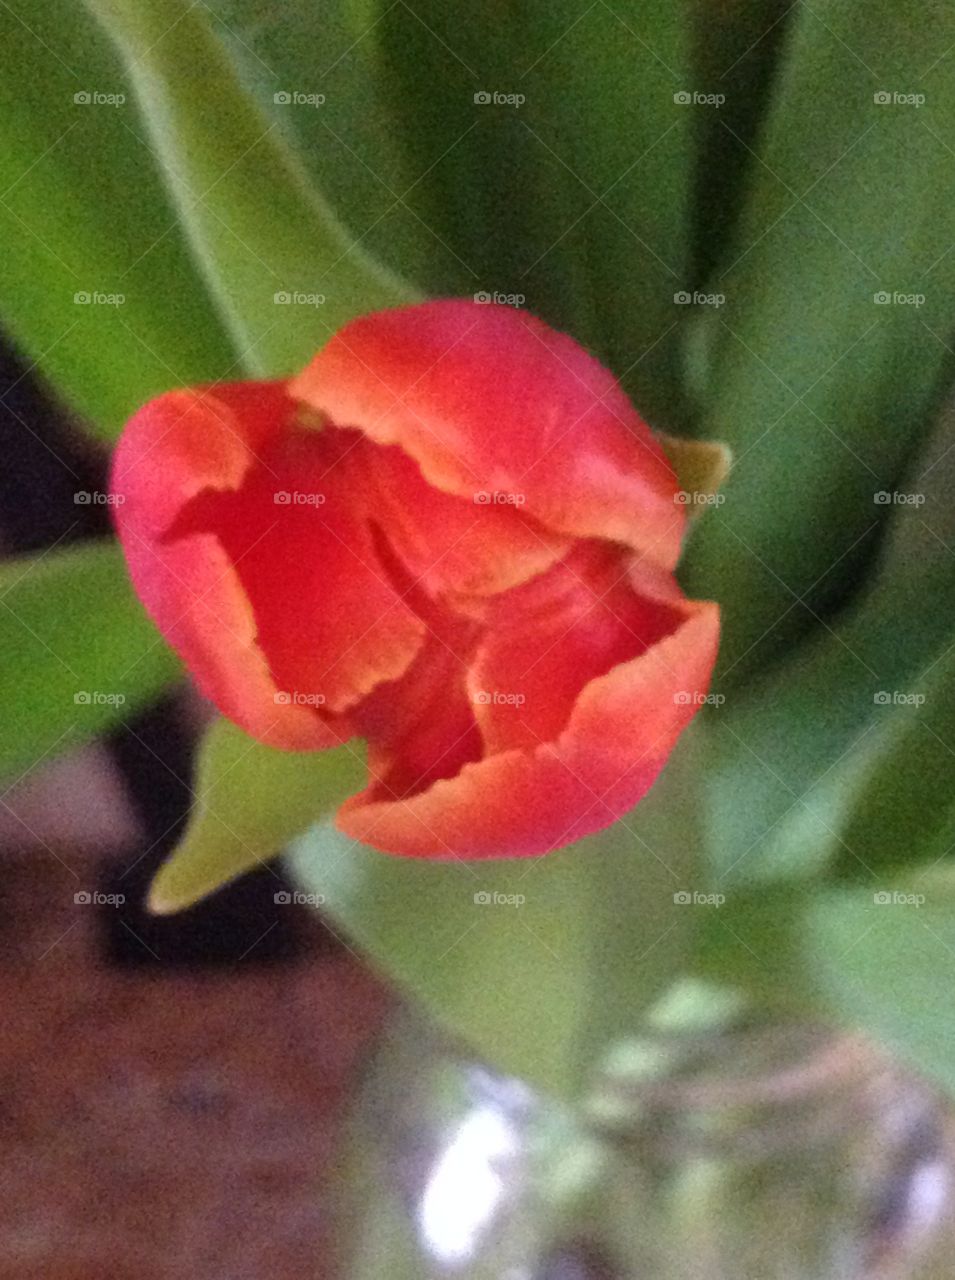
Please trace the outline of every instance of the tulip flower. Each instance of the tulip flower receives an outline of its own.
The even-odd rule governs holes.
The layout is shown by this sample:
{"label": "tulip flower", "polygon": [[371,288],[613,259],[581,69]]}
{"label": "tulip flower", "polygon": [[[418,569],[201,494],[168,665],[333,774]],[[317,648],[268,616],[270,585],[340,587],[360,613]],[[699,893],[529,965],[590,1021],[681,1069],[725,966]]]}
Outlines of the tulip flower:
{"label": "tulip flower", "polygon": [[647,793],[704,697],[715,659],[720,618],[715,604],[685,599],[674,575],[688,514],[665,451],[608,372],[570,338],[513,308],[450,300],[375,313],[348,324],[292,379],[172,391],[144,406],[129,423],[116,452],[113,479],[118,529],[135,587],[158,626],[219,710],[258,740],[292,751],[322,750],[360,735],[368,744],[368,785],[339,808],[337,823],[351,837],[390,853],[431,858],[538,855],[569,843],[622,818]]}

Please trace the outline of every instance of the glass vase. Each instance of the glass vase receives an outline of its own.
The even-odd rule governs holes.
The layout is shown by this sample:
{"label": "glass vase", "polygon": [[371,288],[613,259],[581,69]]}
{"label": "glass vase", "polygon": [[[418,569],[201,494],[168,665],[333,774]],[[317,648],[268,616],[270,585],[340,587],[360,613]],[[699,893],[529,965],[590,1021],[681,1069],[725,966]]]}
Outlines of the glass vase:
{"label": "glass vase", "polygon": [[358,1090],[338,1173],[336,1276],[343,1280],[836,1280],[940,1280],[953,1274],[952,1145],[949,1110],[930,1087],[901,1070],[864,1040],[813,1027],[743,1026],[722,1034],[656,1034],[618,1046],[577,1106],[570,1107],[492,1069],[406,1010],[378,1046]]}

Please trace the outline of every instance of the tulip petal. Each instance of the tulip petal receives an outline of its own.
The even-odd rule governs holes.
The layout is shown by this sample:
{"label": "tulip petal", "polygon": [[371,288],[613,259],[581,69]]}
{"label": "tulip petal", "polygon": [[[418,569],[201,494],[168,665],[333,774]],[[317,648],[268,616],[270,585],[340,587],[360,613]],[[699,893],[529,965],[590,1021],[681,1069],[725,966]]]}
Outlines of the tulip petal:
{"label": "tulip petal", "polygon": [[619,387],[613,376],[572,340],[527,314],[510,307],[446,300],[371,314],[343,328],[290,385],[290,394],[328,414],[338,425],[356,427],[381,444],[401,446],[419,465],[429,484],[472,501],[475,493],[513,495],[526,500],[525,510],[556,533],[621,541],[652,562],[672,568],[678,557],[686,516],[675,500],[677,481],[661,447]]}
{"label": "tulip petal", "polygon": [[673,633],[632,660],[591,681],[581,693],[566,728],[556,741],[539,744],[533,751],[511,750],[465,766],[456,777],[439,781],[420,794],[395,802],[379,802],[368,791],[345,802],[337,816],[338,827],[353,839],[399,855],[435,858],[527,857],[548,852],[597,831],[624,817],[653,785],[679,735],[693,717],[708,684],[716,654],[720,614],[715,604],[687,602],[685,622]]}
{"label": "tulip petal", "polygon": [[301,430],[292,423],[296,408],[278,384],[249,384],[199,393],[176,392],[148,404],[129,424],[116,455],[113,488],[125,500],[117,507],[118,527],[135,586],[161,631],[183,657],[201,687],[223,713],[255,737],[276,746],[298,750],[331,745],[352,731],[334,718],[380,682],[400,676],[419,650],[426,628],[401,599],[378,560],[371,526],[356,501],[346,459],[358,438],[348,432]]}
{"label": "tulip petal", "polygon": [[590,681],[631,660],[676,630],[685,619],[685,603],[674,582],[669,600],[635,591],[630,568],[631,555],[610,544],[580,543],[572,556],[532,583],[494,602],[485,638],[469,671],[469,686],[488,755],[514,748],[534,749],[539,743],[555,740],[566,727],[581,691]]}
{"label": "tulip petal", "polygon": [[464,667],[439,641],[430,640],[406,675],[392,686],[380,686],[356,713],[358,731],[364,733],[370,720],[368,703],[376,704],[372,716],[383,712],[383,727],[368,736],[368,767],[370,778],[365,797],[394,802],[423,791],[439,780],[456,776],[465,765],[482,759],[482,739],[465,684]]}
{"label": "tulip petal", "polygon": [[391,546],[417,582],[431,594],[487,595],[510,589],[548,568],[568,550],[569,540],[553,534],[514,503],[495,503],[489,493],[466,499],[443,492],[427,483],[418,464],[400,448],[379,446],[367,440],[359,464],[375,488],[374,507]]}

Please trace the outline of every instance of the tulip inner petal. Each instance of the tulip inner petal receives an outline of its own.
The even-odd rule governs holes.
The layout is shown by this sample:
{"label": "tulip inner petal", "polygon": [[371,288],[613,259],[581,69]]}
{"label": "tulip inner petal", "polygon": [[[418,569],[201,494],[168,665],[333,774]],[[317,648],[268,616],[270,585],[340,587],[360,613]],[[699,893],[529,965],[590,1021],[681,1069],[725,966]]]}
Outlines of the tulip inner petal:
{"label": "tulip inner petal", "polygon": [[572,540],[548,530],[526,511],[523,494],[477,489],[468,496],[456,496],[434,487],[423,476],[420,465],[398,446],[384,446],[365,440],[359,448],[361,470],[375,490],[375,510],[390,543],[412,576],[431,594],[492,595],[517,586],[549,568],[569,550]]}
{"label": "tulip inner petal", "polygon": [[548,573],[496,600],[488,616],[488,627],[469,674],[469,685],[487,754],[514,749],[531,750],[557,739],[566,726],[578,697],[586,685],[618,665],[630,661],[675,631],[685,619],[678,601],[635,590],[631,553],[610,543],[590,541],[579,543],[574,552]]}
{"label": "tulip inner petal", "polygon": [[279,690],[290,698],[318,708],[324,714],[346,712],[380,683],[396,679],[409,667],[422,646],[427,628],[397,592],[379,558],[359,475],[355,476],[350,460],[359,438],[356,433],[331,428],[317,432],[290,430],[259,454],[237,490],[204,491],[189,502],[167,535],[167,540],[198,532],[214,532],[230,559],[251,604],[257,627],[257,638]]}
{"label": "tulip inner petal", "polygon": [[401,800],[430,787],[437,780],[456,776],[466,763],[482,759],[483,743],[467,688],[467,673],[481,636],[481,627],[472,620],[458,615],[428,594],[393,550],[383,530],[377,529],[376,540],[379,556],[397,590],[428,631],[420,652],[405,673],[396,680],[379,685],[355,710],[351,718],[356,731],[368,740],[369,800]]}

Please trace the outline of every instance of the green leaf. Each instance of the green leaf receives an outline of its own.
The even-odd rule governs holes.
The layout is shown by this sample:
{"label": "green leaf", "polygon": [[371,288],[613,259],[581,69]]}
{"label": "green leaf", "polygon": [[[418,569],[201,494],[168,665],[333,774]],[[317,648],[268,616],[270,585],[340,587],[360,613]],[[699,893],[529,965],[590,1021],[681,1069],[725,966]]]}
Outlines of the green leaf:
{"label": "green leaf", "polygon": [[0,735],[0,773],[6,776],[22,771],[127,719],[181,675],[178,664],[148,619],[128,584],[118,544],[104,541],[5,560],[0,566],[0,701],[4,709],[3,731]]}
{"label": "green leaf", "polygon": [[[723,656],[736,684],[788,648],[795,636],[814,626],[858,579],[885,511],[873,507],[873,493],[894,488],[896,478],[928,425],[952,365],[948,339],[955,302],[955,256],[950,253],[955,177],[948,141],[955,126],[955,85],[939,52],[955,44],[955,12],[946,7],[927,9],[914,24],[909,9],[881,0],[863,10],[831,0],[794,10],[778,85],[752,161],[752,188],[733,243],[708,287],[727,299],[712,317],[718,333],[702,434],[732,446],[735,462],[724,505],[708,517],[693,545],[687,579],[692,594],[713,596],[725,604]],[[906,103],[903,95],[922,94],[923,104]]]}
{"label": "green leaf", "polygon": [[[690,86],[691,31],[686,6],[654,0],[639,6],[599,5],[584,13],[570,0],[531,5],[532,27],[511,33],[522,83],[527,83],[527,112],[536,180],[526,205],[530,241],[524,275],[544,296],[563,277],[568,281],[552,305],[566,307],[575,291],[574,275],[583,264],[593,321],[575,335],[592,346],[622,380],[643,415],[655,426],[682,433],[687,417],[680,358],[680,330],[691,308],[682,302],[691,276],[694,123],[691,110],[679,98]],[[528,13],[514,10],[515,23],[522,29]]]}
{"label": "green leaf", "polygon": [[[708,757],[705,772],[708,858],[722,887],[795,875],[810,876],[834,867],[866,876],[890,850],[887,841],[877,841],[869,858],[869,837],[848,835],[845,828],[871,777],[912,710],[907,702],[927,681],[939,680],[950,659],[944,657],[955,638],[955,558],[955,512],[950,499],[955,476],[955,408],[944,412],[927,446],[888,496],[894,500],[872,507],[889,511],[887,534],[866,587],[841,617],[796,648],[787,660],[740,687],[725,681],[725,701],[707,721]],[[919,838],[926,828],[919,822],[896,851],[911,862],[928,855]],[[937,755],[926,771],[946,768],[944,747],[936,743]],[[931,735],[916,728],[923,748],[931,746]],[[933,697],[933,708],[944,708],[944,694]]]}
{"label": "green leaf", "polygon": [[399,143],[376,48],[377,24],[385,6],[353,0],[330,0],[318,7],[312,0],[289,0],[279,9],[265,10],[254,0],[213,0],[207,7],[218,21],[216,27],[244,83],[348,229],[368,254],[423,289],[438,296],[474,290],[453,251],[415,212],[416,190],[431,179],[420,170],[410,173],[404,148]]}
{"label": "green leaf", "polygon": [[[12,0],[0,6],[0,40],[5,53],[5,122],[0,134],[0,231],[4,246],[4,269],[0,278],[0,315],[5,329],[99,434],[112,439],[139,404],[171,386],[239,376],[236,355],[196,273],[143,135],[119,59],[82,5],[63,5],[51,0]],[[96,94],[128,97],[120,104],[92,98]],[[100,300],[109,297],[123,299],[115,304]]]}
{"label": "green leaf", "polygon": [[200,749],[195,804],[182,842],[159,871],[150,890],[149,909],[157,914],[170,914],[189,907],[218,888],[277,855],[286,843],[361,786],[364,773],[362,755],[348,746],[323,752],[284,752],[255,741],[230,722],[221,718],[210,727]]}
{"label": "green leaf", "polygon": [[722,981],[733,979],[777,1013],[827,1018],[864,1033],[950,1090],[955,1092],[955,1068],[951,1052],[955,1015],[949,992],[955,971],[955,883],[950,870],[918,877],[878,881],[866,889],[831,889],[801,893],[790,888],[758,893],[728,895],[727,904],[709,918],[705,948],[701,952],[704,968]]}
{"label": "green leaf", "polygon": [[694,205],[696,271],[693,278],[703,286],[717,266],[739,215],[756,162],[752,150],[774,86],[774,76],[788,24],[795,6],[781,6],[777,0],[725,0],[717,6],[709,0],[692,0],[694,91],[719,99],[711,104],[703,100],[695,109],[697,169]]}
{"label": "green leaf", "polygon": [[430,286],[462,293],[486,292],[512,298],[590,347],[622,377],[642,411],[655,426],[680,425],[682,401],[677,328],[687,309],[674,301],[689,279],[692,117],[673,97],[688,82],[689,29],[681,7],[654,0],[635,12],[601,4],[583,13],[567,0],[472,12],[466,25],[448,5],[428,0],[422,4],[383,6],[377,24],[368,16],[366,44],[375,51],[378,86],[406,162],[401,196],[432,240]]}
{"label": "green leaf", "polygon": [[500,1067],[555,1093],[575,1096],[600,1058],[618,1038],[639,1027],[645,1008],[667,988],[693,945],[703,909],[675,900],[674,896],[699,887],[695,752],[691,734],[685,736],[655,789],[628,819],[603,833],[541,859],[437,862],[398,859],[355,844],[326,824],[303,836],[290,850],[291,868],[304,887],[323,896],[326,908],[392,980],[409,989],[441,1024]]}
{"label": "green leaf", "polygon": [[884,875],[898,873],[913,864],[950,856],[955,846],[955,644],[913,689],[879,690],[880,706],[897,708],[899,713],[890,720],[879,740],[879,750],[854,801],[852,813],[840,840],[841,870],[857,879],[863,871]]}
{"label": "green leaf", "polygon": [[152,146],[208,287],[248,369],[269,377],[296,371],[340,325],[360,313],[412,300],[410,289],[368,257],[359,243],[349,236],[278,130],[243,87],[220,39],[211,29],[206,12],[181,0],[86,0],[119,47],[146,120]]}
{"label": "green leaf", "polygon": [[910,880],[880,883],[873,889],[830,893],[820,897],[808,914],[805,951],[821,1004],[845,1023],[861,1029],[949,1090],[955,1093],[955,1062],[950,1051],[955,1030],[955,1010],[950,995],[955,973],[955,888],[949,876],[933,881]]}

